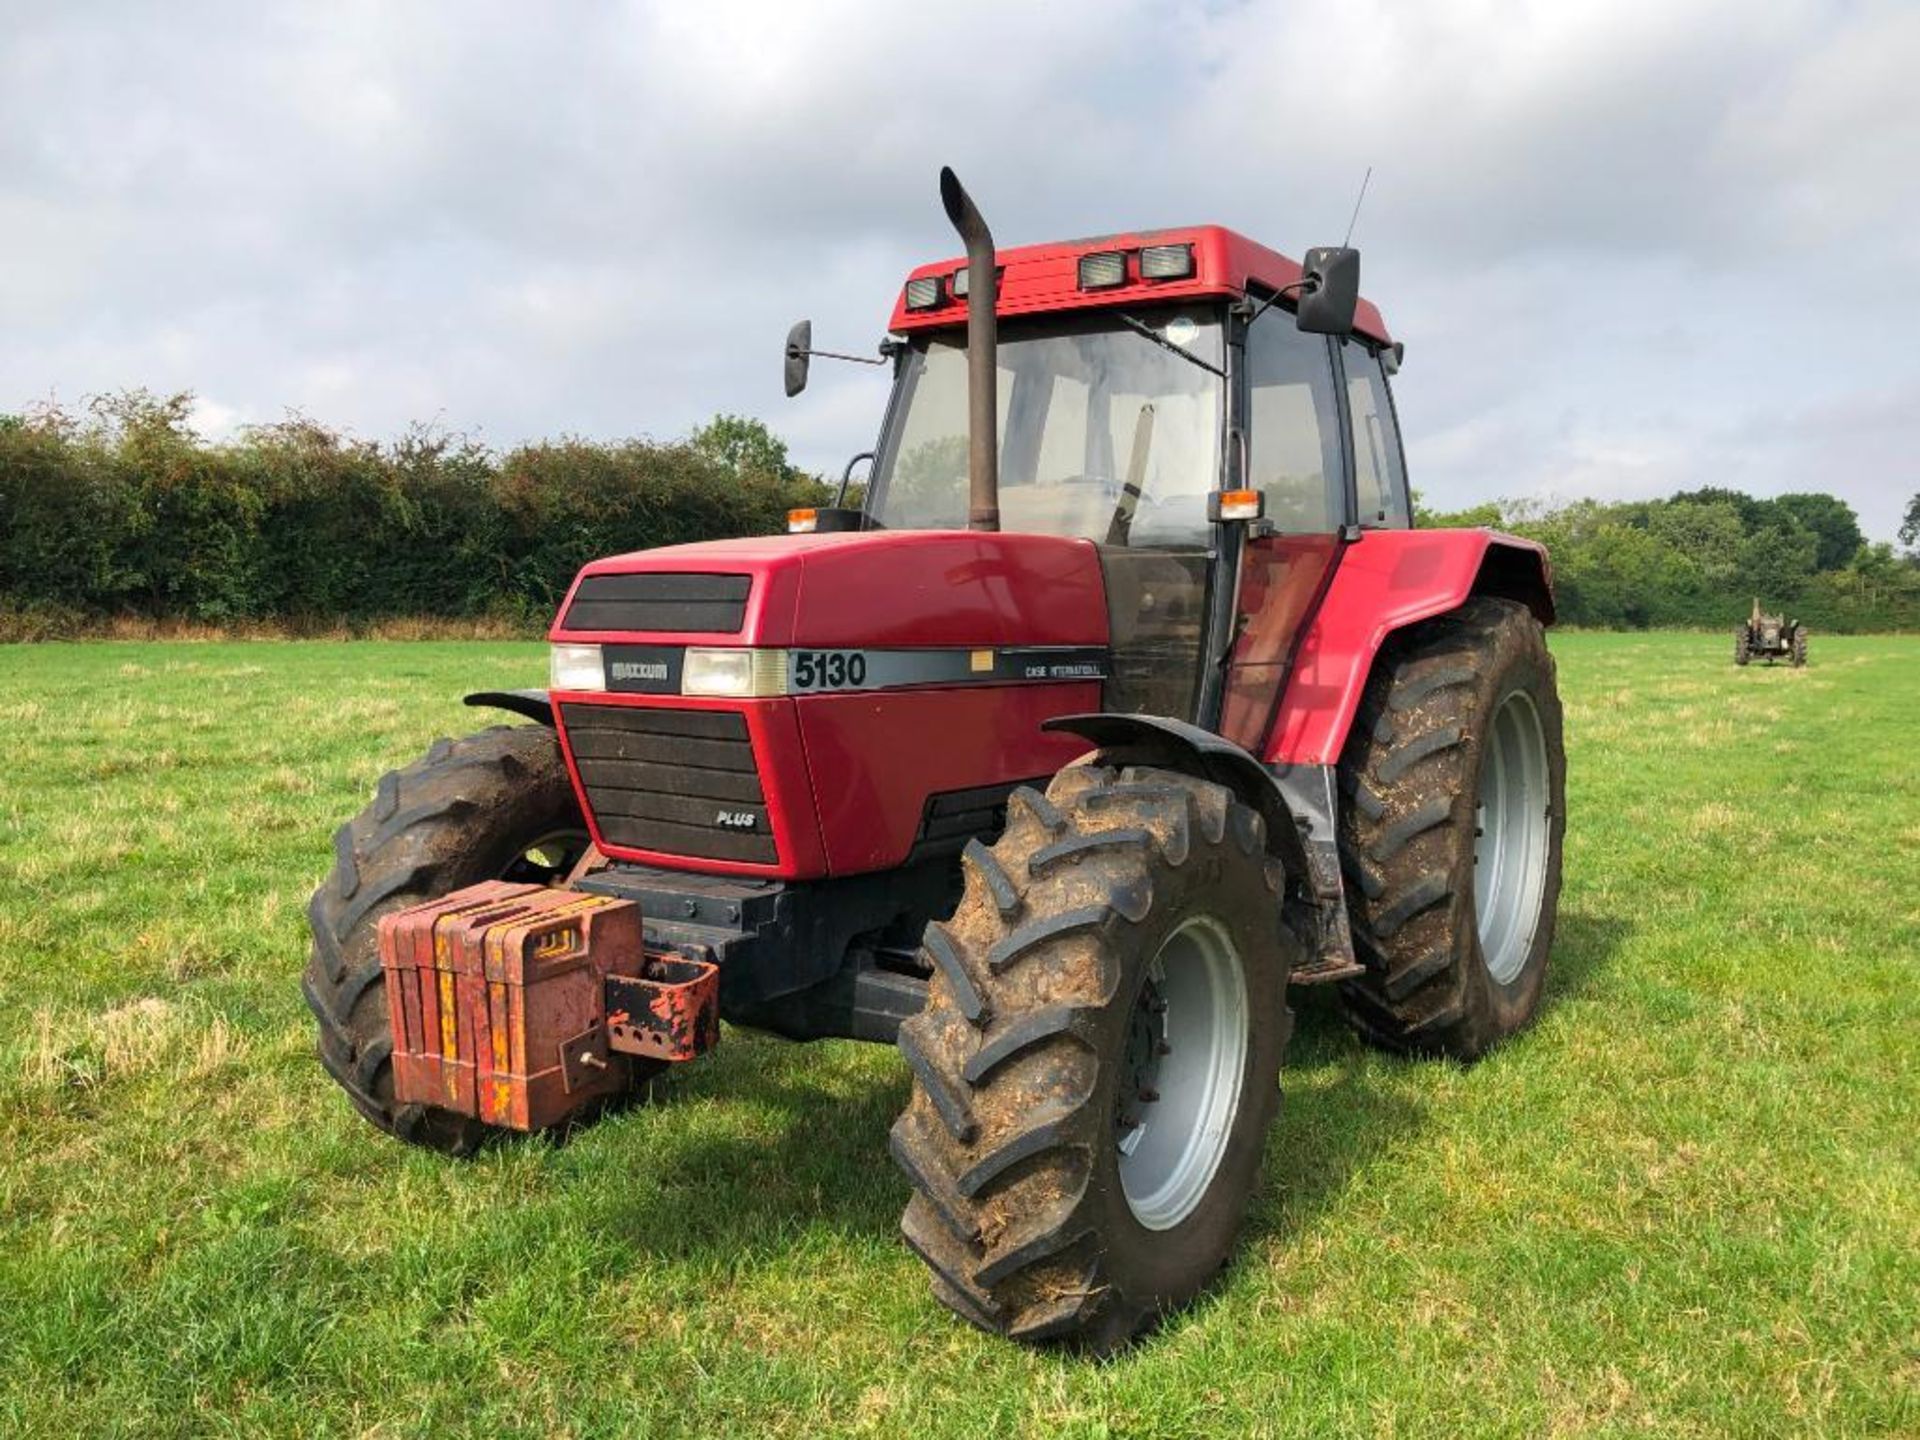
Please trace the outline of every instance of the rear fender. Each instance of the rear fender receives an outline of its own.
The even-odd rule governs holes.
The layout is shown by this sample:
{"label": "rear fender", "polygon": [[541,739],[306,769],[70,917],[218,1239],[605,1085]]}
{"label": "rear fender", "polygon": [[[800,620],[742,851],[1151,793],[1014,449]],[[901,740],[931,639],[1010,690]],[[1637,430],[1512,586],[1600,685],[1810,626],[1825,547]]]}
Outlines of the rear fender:
{"label": "rear fender", "polygon": [[1307,857],[1293,811],[1275,777],[1248,751],[1216,734],[1179,720],[1135,714],[1092,713],[1057,717],[1043,722],[1042,729],[1077,734],[1098,746],[1103,763],[1142,765],[1164,768],[1222,785],[1259,813],[1264,819],[1269,850],[1282,861],[1291,880],[1307,875]]}
{"label": "rear fender", "polygon": [[462,702],[471,707],[502,710],[519,715],[551,728],[554,724],[551,700],[547,690],[524,689],[511,691],[484,691],[467,694]]}
{"label": "rear fender", "polygon": [[1303,638],[1262,757],[1269,765],[1332,765],[1338,761],[1376,655],[1391,633],[1457,608],[1473,595],[1489,595],[1524,602],[1545,625],[1552,625],[1555,613],[1546,550],[1536,542],[1483,529],[1465,530],[1371,530],[1344,551],[1338,569]]}

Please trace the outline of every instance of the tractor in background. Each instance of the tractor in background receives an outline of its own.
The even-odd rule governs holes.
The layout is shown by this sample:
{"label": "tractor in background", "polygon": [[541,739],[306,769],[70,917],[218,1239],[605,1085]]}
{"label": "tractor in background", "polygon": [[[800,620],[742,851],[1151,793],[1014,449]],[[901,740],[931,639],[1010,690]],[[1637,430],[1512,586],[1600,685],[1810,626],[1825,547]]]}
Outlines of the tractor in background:
{"label": "tractor in background", "polygon": [[1734,664],[1745,667],[1753,658],[1765,659],[1769,664],[1784,658],[1796,669],[1807,663],[1808,645],[1808,629],[1801,621],[1763,613],[1756,595],[1748,619],[1734,629]]}
{"label": "tractor in background", "polygon": [[[1195,1295],[1226,1261],[1260,1172],[1297,986],[1334,985],[1353,1028],[1376,1046],[1472,1061],[1524,1026],[1539,1007],[1554,930],[1565,818],[1561,704],[1544,635],[1555,605],[1542,547],[1486,530],[1415,530],[1390,383],[1404,352],[1358,289],[1358,252],[1316,248],[1297,263],[1225,228],[1203,225],[997,250],[979,210],[949,170],[940,193],[967,252],[911,271],[875,359],[893,378],[862,501],[794,512],[789,533],[608,556],[582,569],[553,620],[549,685],[466,697],[524,720],[448,741],[381,781],[369,806],[335,835],[335,867],[313,898],[305,987],[325,1067],[368,1121],[405,1140],[459,1155],[499,1136],[575,1124],[715,1044],[721,1020],[797,1039],[848,1037],[897,1045],[913,1080],[887,1143],[910,1189],[901,1226],[944,1306],[994,1334],[1113,1349]],[[788,393],[802,390],[817,352],[801,324],[783,355]]]}

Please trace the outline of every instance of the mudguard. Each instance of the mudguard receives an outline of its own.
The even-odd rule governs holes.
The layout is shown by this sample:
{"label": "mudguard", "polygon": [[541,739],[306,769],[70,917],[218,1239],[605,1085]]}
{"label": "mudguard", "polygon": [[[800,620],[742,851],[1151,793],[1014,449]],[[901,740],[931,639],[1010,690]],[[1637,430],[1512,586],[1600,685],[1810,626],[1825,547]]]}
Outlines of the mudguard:
{"label": "mudguard", "polygon": [[1544,625],[1553,623],[1554,608],[1546,550],[1536,542],[1484,529],[1368,530],[1360,541],[1346,547],[1336,573],[1302,640],[1261,759],[1272,765],[1337,763],[1377,652],[1391,632],[1457,608],[1472,595],[1490,595],[1526,603]]}
{"label": "mudguard", "polygon": [[554,724],[552,705],[547,690],[523,689],[510,691],[486,691],[470,693],[463,697],[463,703],[472,707],[497,709],[520,715],[551,728]]}
{"label": "mudguard", "polygon": [[1274,776],[1252,755],[1231,741],[1186,722],[1163,717],[1118,713],[1083,713],[1043,721],[1042,729],[1076,734],[1094,743],[1112,763],[1156,766],[1192,775],[1224,786],[1263,816],[1270,849],[1283,861],[1290,879],[1308,875],[1308,861],[1293,811]]}

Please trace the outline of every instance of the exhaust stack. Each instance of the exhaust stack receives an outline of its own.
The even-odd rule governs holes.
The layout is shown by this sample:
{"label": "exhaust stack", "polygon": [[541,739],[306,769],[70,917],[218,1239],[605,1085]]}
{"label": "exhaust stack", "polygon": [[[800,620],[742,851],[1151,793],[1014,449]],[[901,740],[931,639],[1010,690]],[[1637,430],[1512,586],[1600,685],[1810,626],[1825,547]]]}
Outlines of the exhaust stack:
{"label": "exhaust stack", "polygon": [[968,259],[967,336],[969,411],[969,530],[998,532],[996,311],[997,296],[994,242],[986,223],[951,168],[943,167],[940,174],[941,197],[948,217],[965,244]]}

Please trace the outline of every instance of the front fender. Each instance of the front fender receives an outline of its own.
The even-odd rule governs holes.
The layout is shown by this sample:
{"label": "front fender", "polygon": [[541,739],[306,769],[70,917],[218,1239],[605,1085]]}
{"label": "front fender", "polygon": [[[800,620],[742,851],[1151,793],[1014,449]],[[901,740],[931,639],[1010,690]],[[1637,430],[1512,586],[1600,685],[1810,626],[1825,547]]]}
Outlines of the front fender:
{"label": "front fender", "polygon": [[1076,734],[1099,746],[1101,758],[1109,763],[1147,765],[1177,771],[1222,785],[1263,816],[1270,850],[1282,860],[1290,877],[1305,877],[1308,869],[1307,855],[1291,808],[1275,777],[1252,754],[1225,738],[1188,723],[1169,718],[1127,713],[1089,713],[1057,717],[1043,722],[1042,729]]}
{"label": "front fender", "polygon": [[509,691],[487,691],[468,693],[462,703],[477,708],[492,708],[520,715],[552,728],[554,724],[552,704],[547,690],[524,689]]}

